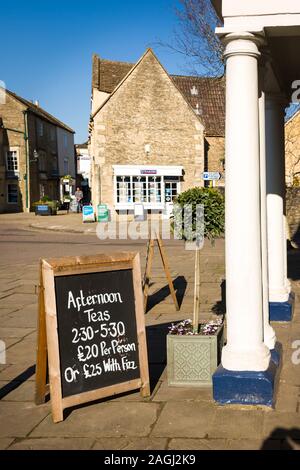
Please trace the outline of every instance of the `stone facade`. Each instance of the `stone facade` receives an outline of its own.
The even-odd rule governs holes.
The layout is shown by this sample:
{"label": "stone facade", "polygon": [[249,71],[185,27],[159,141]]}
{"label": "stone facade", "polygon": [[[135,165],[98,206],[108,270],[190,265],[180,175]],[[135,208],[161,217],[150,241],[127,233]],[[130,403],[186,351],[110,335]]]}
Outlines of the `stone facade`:
{"label": "stone facade", "polygon": [[[24,175],[26,174],[25,151],[26,142],[24,138],[25,132],[25,128],[23,111],[26,109],[21,103],[15,101],[10,95],[6,94],[5,103],[0,104],[0,112],[1,126],[18,130],[19,132],[8,131],[3,128],[0,128],[0,213],[5,212],[17,212],[22,210],[26,203],[25,200],[25,182]],[[6,152],[10,149],[16,150],[18,154],[19,164],[19,178],[13,177],[7,173],[6,156]],[[8,185],[15,185],[16,183],[18,187],[18,197],[16,203],[8,203]]]}
{"label": "stone facade", "polygon": [[[33,208],[32,204],[37,201],[43,196],[47,196],[52,199],[59,199],[59,175],[58,168],[59,156],[57,136],[57,129],[60,128],[69,135],[74,143],[73,131],[65,126],[38,106],[25,100],[11,92],[5,91],[5,103],[0,104],[0,117],[1,121],[0,132],[0,212],[15,212],[24,211],[28,208]],[[15,172],[9,171],[7,160],[7,152],[16,152],[18,164]],[[75,166],[74,145],[72,145],[72,153],[70,157],[74,168]],[[11,192],[13,188],[14,193],[13,202],[11,198]],[[28,177],[28,189],[26,182]],[[26,157],[28,168],[26,165]]]}
{"label": "stone facade", "polygon": [[[113,165],[157,165],[184,166],[184,171],[180,190],[185,190],[191,187],[203,185],[202,174],[204,170],[204,128],[200,120],[150,49],[142,58],[110,96],[99,111],[93,117],[90,145],[90,153],[94,157],[93,168],[93,204],[100,202],[114,206],[114,184]],[[151,149],[148,155],[144,150],[148,144]]]}
{"label": "stone facade", "polygon": [[285,129],[285,139],[286,161],[286,182],[288,186],[300,186],[300,111],[299,111],[290,118],[286,124]]}
{"label": "stone facade", "polygon": [[206,152],[205,153],[205,171],[214,172],[218,172],[221,174],[221,178],[217,183],[216,181],[216,186],[221,187],[225,187],[225,141],[224,137],[216,136],[206,136],[205,141]]}
{"label": "stone facade", "polygon": [[[33,203],[39,200],[43,195],[53,199],[59,199],[59,186],[58,163],[57,143],[56,130],[55,126],[48,122],[41,119],[32,113],[28,113],[28,140],[30,167],[30,178],[29,182],[30,192],[30,198],[29,202],[31,209]],[[33,160],[34,150],[37,150],[39,156],[36,162]],[[41,135],[40,128],[41,125],[43,128],[43,135]]]}

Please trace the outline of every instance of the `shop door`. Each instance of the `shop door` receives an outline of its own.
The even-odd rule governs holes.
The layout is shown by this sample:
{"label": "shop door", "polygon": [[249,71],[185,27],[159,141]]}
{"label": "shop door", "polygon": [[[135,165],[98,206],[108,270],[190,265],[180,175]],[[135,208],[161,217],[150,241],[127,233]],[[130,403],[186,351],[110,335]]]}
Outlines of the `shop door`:
{"label": "shop door", "polygon": [[170,179],[165,178],[164,184],[165,200],[165,215],[167,219],[171,216],[173,209],[173,202],[174,200],[177,196],[179,192],[178,184],[178,177],[174,180],[170,178]]}

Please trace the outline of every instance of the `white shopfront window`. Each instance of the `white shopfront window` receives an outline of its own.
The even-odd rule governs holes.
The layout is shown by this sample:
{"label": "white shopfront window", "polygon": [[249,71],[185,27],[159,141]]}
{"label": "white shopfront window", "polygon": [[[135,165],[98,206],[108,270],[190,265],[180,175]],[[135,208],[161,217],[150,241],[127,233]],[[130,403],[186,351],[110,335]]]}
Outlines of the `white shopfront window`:
{"label": "white shopfront window", "polygon": [[165,166],[146,167],[144,166],[114,166],[114,190],[115,208],[118,210],[129,210],[134,209],[134,204],[143,204],[145,209],[164,210],[167,203],[172,203],[174,199],[180,192],[180,184],[183,173],[183,167]]}
{"label": "white shopfront window", "polygon": [[6,153],[6,168],[8,175],[8,177],[18,177],[19,175],[19,149],[17,148],[10,148]]}

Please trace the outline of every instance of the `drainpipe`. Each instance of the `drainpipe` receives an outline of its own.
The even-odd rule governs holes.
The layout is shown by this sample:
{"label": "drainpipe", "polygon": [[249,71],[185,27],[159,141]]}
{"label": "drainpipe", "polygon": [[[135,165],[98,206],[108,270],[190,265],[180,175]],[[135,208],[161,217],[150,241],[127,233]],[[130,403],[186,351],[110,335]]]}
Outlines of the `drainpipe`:
{"label": "drainpipe", "polygon": [[29,181],[30,177],[29,158],[29,150],[28,129],[27,110],[23,110],[24,120],[24,130],[25,150],[26,171],[25,191],[26,193],[26,212],[30,212],[29,197]]}

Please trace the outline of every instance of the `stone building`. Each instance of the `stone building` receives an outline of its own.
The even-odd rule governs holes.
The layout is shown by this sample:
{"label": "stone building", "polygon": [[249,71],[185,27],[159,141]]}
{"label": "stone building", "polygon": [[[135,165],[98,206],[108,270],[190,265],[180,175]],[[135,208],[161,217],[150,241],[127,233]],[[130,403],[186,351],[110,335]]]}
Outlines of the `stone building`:
{"label": "stone building", "polygon": [[285,129],[285,145],[286,167],[286,182],[288,186],[300,186],[300,109],[286,122]]}
{"label": "stone building", "polygon": [[213,79],[179,76],[170,76],[158,60],[152,50],[148,49],[141,59],[135,64],[102,60],[96,54],[93,58],[92,101],[89,148],[92,159],[92,195],[94,204],[105,203],[115,210],[133,210],[136,203],[142,203],[146,209],[161,211],[170,211],[174,197],[180,192],[192,187],[205,185],[202,176],[204,171],[223,171],[224,163],[224,79]]}
{"label": "stone building", "polygon": [[70,153],[70,165],[68,165],[68,173],[73,172],[75,177],[74,135],[74,131],[41,108],[37,102],[32,103],[10,91],[2,89],[0,105],[0,212],[11,212],[28,211],[32,208],[32,204],[44,196],[54,199],[59,199],[59,184],[60,170],[62,166],[62,176],[65,169],[61,163],[62,159],[66,158],[66,151]]}

